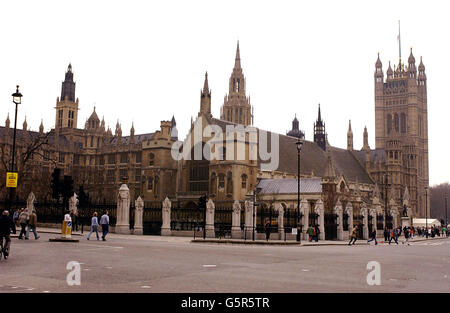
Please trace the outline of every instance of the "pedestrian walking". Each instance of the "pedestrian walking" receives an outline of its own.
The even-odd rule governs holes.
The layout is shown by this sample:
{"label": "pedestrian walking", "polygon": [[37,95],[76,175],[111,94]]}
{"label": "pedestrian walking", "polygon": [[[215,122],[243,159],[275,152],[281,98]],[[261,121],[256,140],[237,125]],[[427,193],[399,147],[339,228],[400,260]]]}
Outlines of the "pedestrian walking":
{"label": "pedestrian walking", "polygon": [[5,260],[7,259],[9,255],[11,242],[10,235],[12,229],[13,221],[9,215],[9,212],[5,209],[0,217],[0,241],[2,248],[1,252],[2,252]]}
{"label": "pedestrian walking", "polygon": [[372,241],[375,241],[375,245],[379,244],[377,243],[376,234],[376,230],[373,230],[371,234],[371,239],[366,242],[369,243]]}
{"label": "pedestrian walking", "polygon": [[36,240],[40,238],[37,233],[36,229],[37,221],[37,215],[35,210],[33,208],[29,221],[27,230],[25,235],[25,239],[28,240],[29,238],[29,234],[30,230],[32,230],[34,234],[35,240]]}
{"label": "pedestrian walking", "polygon": [[318,242],[319,238],[320,230],[318,226],[319,225],[315,225],[314,229],[315,233],[314,235],[315,239],[314,237],[315,242]]}
{"label": "pedestrian walking", "polygon": [[404,233],[405,239],[402,243],[403,244],[407,243],[407,245],[411,245],[409,243],[410,236],[411,238],[411,233],[410,229],[405,227]]}
{"label": "pedestrian walking", "polygon": [[16,226],[18,219],[19,215],[19,211],[16,209],[15,208],[13,215],[12,220],[13,222],[12,227],[12,231],[15,235],[17,233]]}
{"label": "pedestrian walking", "polygon": [[310,225],[307,230],[307,234],[309,235],[309,241],[311,242],[313,238],[314,234],[314,230]]}
{"label": "pedestrian walking", "polygon": [[269,220],[266,220],[265,227],[266,241],[268,241],[270,237],[271,230],[270,227],[271,229],[270,225],[271,227]]}
{"label": "pedestrian walking", "polygon": [[394,240],[394,241],[398,246],[397,233],[397,229],[393,229],[390,233],[389,244],[390,245],[392,240]]}
{"label": "pedestrian walking", "polygon": [[354,245],[357,239],[357,235],[358,225],[355,225],[355,226],[352,231],[350,238],[350,242],[347,244],[349,245],[353,244]]}
{"label": "pedestrian walking", "polygon": [[28,222],[28,215],[24,208],[21,208],[19,215],[18,221],[21,228],[20,235],[19,233],[18,239],[23,239],[23,235],[24,237],[26,233],[26,229]]}
{"label": "pedestrian walking", "polygon": [[100,222],[102,229],[102,240],[105,241],[106,241],[106,235],[108,234],[109,230],[109,220],[108,211],[106,211],[104,215],[103,214],[100,220]]}
{"label": "pedestrian walking", "polygon": [[390,233],[387,227],[385,227],[384,232],[384,240],[385,242],[389,241],[390,235]]}
{"label": "pedestrian walking", "polygon": [[93,216],[91,220],[91,228],[90,232],[87,237],[87,239],[88,241],[90,237],[93,232],[97,233],[96,234],[97,240],[99,240],[98,227],[98,223],[97,212],[94,212]]}

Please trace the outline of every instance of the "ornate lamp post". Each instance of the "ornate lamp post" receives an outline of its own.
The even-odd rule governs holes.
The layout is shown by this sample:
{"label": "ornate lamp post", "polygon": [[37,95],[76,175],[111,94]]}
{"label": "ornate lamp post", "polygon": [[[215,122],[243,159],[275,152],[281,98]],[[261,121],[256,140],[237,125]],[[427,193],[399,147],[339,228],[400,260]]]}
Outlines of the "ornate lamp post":
{"label": "ornate lamp post", "polygon": [[297,236],[296,240],[299,242],[301,241],[300,237],[300,208],[299,210],[300,204],[300,155],[301,149],[303,142],[299,136],[298,139],[296,143],[298,159],[298,180],[297,178],[298,186],[297,205]]}
{"label": "ornate lamp post", "polygon": [[[16,88],[16,92],[12,94],[13,100],[14,105],[15,103],[15,118],[13,136],[13,142],[11,160],[11,165],[10,172],[14,172],[15,151],[16,139],[16,131],[17,117],[18,105],[21,104],[21,99],[23,95],[19,92],[19,85],[17,85]],[[12,203],[14,198],[14,194],[15,188],[10,188],[10,205],[9,210],[11,210]]]}

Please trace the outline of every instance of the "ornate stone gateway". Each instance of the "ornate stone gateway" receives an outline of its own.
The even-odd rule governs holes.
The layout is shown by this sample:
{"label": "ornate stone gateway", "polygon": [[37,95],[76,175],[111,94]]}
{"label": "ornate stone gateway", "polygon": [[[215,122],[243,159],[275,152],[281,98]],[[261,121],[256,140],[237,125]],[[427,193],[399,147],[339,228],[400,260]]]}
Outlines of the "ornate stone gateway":
{"label": "ornate stone gateway", "polygon": [[337,214],[333,213],[327,213],[329,214],[325,214],[324,218],[325,224],[324,222],[325,228],[325,240],[336,240],[337,238]]}

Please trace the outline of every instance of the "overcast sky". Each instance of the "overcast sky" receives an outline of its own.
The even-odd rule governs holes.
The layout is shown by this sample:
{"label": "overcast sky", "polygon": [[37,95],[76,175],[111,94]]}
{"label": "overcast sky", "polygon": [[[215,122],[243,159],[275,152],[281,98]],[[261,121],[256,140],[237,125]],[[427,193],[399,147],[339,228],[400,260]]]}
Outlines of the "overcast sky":
{"label": "overcast sky", "polygon": [[448,9],[446,1],[221,1],[14,1],[0,2],[0,30],[2,45],[0,56],[0,98],[1,108],[0,125],[4,125],[8,111],[13,121],[14,107],[10,97],[18,83],[24,96],[19,108],[18,127],[22,126],[26,114],[29,128],[37,131],[42,118],[46,131],[55,126],[55,105],[68,64],[72,62],[77,96],[80,102],[78,127],[82,129],[95,104],[98,115],[114,130],[118,118],[122,126],[123,135],[128,135],[133,121],[137,134],[157,131],[161,120],[169,120],[175,115],[181,140],[185,138],[192,117],[198,114],[205,71],[208,71],[209,85],[212,91],[212,114],[220,118],[220,110],[234,63],[236,42],[240,42],[241,61],[255,115],[255,127],[286,134],[296,113],[308,140],[312,140],[314,123],[320,102],[330,145],[345,148],[348,119],[352,121],[355,149],[361,149],[363,141],[362,135],[365,124],[368,129],[370,147],[375,148],[374,127],[374,70],[378,51],[386,74],[389,59],[394,64],[398,64],[398,20],[401,20],[402,57],[406,61],[411,46],[418,65],[422,55],[428,80],[430,185],[449,181],[450,174],[448,136],[448,96],[450,65],[448,60],[450,50]]}

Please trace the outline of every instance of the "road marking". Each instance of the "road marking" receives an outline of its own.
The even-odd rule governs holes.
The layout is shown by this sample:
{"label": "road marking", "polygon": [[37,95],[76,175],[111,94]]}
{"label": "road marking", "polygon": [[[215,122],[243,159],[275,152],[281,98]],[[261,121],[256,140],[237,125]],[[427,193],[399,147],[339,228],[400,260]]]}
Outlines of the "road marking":
{"label": "road marking", "polygon": [[20,287],[17,286],[11,286],[12,289],[16,289]]}
{"label": "road marking", "polygon": [[112,267],[108,266],[104,268],[108,269],[112,269]]}
{"label": "road marking", "polygon": [[309,272],[311,270],[307,269],[302,269],[303,272]]}
{"label": "road marking", "polygon": [[82,269],[85,271],[89,271],[91,269]]}
{"label": "road marking", "polygon": [[215,267],[218,265],[210,265],[206,264],[208,265],[203,265],[203,267]]}
{"label": "road marking", "polygon": [[50,291],[46,290],[47,291],[43,291],[43,293],[50,293]]}
{"label": "road marking", "polygon": [[141,286],[141,288],[145,288],[148,289],[152,287],[150,286]]}

